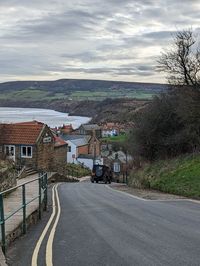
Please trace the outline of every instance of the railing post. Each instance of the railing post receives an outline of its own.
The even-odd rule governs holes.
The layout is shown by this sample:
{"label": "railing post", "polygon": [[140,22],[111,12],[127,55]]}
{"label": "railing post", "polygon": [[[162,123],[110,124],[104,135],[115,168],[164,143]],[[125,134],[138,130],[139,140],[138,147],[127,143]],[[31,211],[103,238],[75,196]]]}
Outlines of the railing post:
{"label": "railing post", "polygon": [[44,208],[45,212],[47,209],[48,195],[47,196],[48,190],[47,192],[48,182],[47,173],[45,173],[44,178]]}
{"label": "railing post", "polygon": [[22,185],[22,196],[23,210],[23,234],[26,234],[26,192],[25,185],[26,184]]}
{"label": "railing post", "polygon": [[4,211],[3,196],[4,195],[0,194],[0,216],[1,228],[2,246],[2,250],[5,255],[6,249],[6,242],[5,227],[5,222]]}
{"label": "railing post", "polygon": [[41,180],[41,176],[38,180],[39,184],[39,219],[41,219],[41,212],[42,204],[41,195],[42,191],[41,184],[42,186],[41,182],[42,184]]}

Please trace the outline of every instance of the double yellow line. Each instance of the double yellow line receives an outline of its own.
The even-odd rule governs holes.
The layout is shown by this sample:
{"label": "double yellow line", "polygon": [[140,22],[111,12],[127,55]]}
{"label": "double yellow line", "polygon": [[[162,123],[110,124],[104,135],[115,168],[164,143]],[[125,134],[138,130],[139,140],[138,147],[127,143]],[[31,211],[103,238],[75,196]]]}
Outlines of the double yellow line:
{"label": "double yellow line", "polygon": [[[52,191],[52,195],[53,211],[50,218],[41,235],[35,247],[32,257],[32,261],[31,266],[37,266],[38,264],[37,265],[38,256],[42,242],[44,239],[55,217],[55,219],[55,220],[50,232],[49,235],[46,247],[46,266],[53,266],[53,255],[52,257],[53,251],[52,253],[53,246],[53,242],[56,229],[60,216],[61,211],[59,198],[58,195],[58,189],[57,191],[58,184],[57,184],[53,186]],[[56,202],[57,200],[57,214],[56,211]]]}

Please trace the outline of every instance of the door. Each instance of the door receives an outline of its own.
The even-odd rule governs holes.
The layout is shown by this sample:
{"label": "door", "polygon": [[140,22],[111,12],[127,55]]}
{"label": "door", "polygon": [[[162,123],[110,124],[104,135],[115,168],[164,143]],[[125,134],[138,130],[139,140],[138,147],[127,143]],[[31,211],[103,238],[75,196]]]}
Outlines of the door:
{"label": "door", "polygon": [[6,145],[5,147],[5,151],[6,155],[8,158],[13,160],[14,162],[15,160],[15,146],[11,145]]}

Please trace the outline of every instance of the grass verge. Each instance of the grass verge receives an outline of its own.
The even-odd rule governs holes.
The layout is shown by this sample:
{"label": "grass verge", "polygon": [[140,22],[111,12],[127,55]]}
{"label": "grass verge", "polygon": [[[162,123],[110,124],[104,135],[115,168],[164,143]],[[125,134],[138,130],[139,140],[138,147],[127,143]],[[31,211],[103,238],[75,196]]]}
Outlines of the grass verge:
{"label": "grass verge", "polygon": [[74,177],[80,178],[84,176],[90,175],[91,173],[90,169],[88,168],[86,168],[80,165],[74,164],[72,164],[68,163],[66,167],[67,174]]}
{"label": "grass verge", "polygon": [[191,197],[200,199],[200,154],[194,154],[192,155],[181,156],[170,160],[164,160],[155,162],[151,164],[147,164],[144,168],[137,171],[133,171],[130,176],[129,185],[134,187],[143,188],[154,189],[168,193]]}

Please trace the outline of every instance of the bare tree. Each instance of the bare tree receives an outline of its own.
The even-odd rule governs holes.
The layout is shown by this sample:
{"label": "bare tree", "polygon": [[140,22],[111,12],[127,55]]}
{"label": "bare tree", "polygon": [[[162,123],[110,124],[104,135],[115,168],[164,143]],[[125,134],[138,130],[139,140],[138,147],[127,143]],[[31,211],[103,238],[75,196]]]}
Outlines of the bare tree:
{"label": "bare tree", "polygon": [[187,85],[191,86],[195,88],[200,88],[200,48],[194,35],[192,29],[177,32],[174,38],[174,43],[170,49],[162,53],[158,61],[158,70],[168,73],[168,83],[175,85]]}

